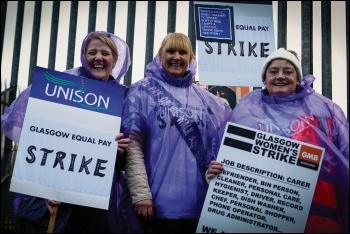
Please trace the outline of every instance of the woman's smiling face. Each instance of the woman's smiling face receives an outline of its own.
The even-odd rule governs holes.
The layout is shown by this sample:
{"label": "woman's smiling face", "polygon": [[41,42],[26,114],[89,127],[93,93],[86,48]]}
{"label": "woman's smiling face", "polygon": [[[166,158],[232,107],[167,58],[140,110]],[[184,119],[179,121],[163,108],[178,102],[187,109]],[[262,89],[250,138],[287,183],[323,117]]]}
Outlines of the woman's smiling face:
{"label": "woman's smiling face", "polygon": [[190,61],[190,56],[189,52],[184,49],[180,49],[170,48],[164,47],[162,51],[159,54],[159,58],[162,63],[163,67],[166,71],[168,73],[173,76],[178,77],[184,77],[184,75],[188,68]]}
{"label": "woman's smiling face", "polygon": [[85,57],[87,61],[89,68],[95,77],[96,77],[102,80],[108,80],[111,73],[116,63],[116,59],[113,55],[111,48],[98,39],[92,39],[86,48],[86,52]]}
{"label": "woman's smiling face", "polygon": [[184,77],[186,72],[188,69],[190,64],[194,58],[194,55],[192,51],[192,46],[190,41],[187,36],[181,33],[169,33],[163,40],[158,52],[159,59],[162,64],[162,66],[167,73],[172,76],[180,78]]}
{"label": "woman's smiling face", "polygon": [[298,74],[293,64],[287,60],[283,59],[276,59],[271,62],[266,70],[265,77],[266,77],[264,83],[268,91],[269,95],[281,94],[285,94],[285,95],[294,93],[299,82],[298,78]]}

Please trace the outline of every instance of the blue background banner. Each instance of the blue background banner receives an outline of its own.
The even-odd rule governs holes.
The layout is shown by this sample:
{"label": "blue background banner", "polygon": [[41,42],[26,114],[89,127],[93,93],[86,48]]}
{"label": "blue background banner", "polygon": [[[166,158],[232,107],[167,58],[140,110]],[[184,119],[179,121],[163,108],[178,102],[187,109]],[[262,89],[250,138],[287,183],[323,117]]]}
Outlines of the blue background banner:
{"label": "blue background banner", "polygon": [[197,40],[206,41],[218,42],[225,43],[235,43],[234,31],[234,27],[233,6],[205,5],[195,4],[195,14],[196,30]]}

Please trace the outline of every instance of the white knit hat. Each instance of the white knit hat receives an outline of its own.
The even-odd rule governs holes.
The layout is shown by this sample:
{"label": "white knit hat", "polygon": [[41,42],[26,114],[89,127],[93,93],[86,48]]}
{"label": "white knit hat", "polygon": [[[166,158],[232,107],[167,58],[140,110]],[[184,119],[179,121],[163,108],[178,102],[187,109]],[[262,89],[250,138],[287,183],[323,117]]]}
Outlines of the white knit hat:
{"label": "white knit hat", "polygon": [[275,60],[276,59],[283,59],[287,60],[292,63],[297,71],[299,81],[300,83],[303,76],[301,66],[301,64],[297,57],[295,55],[288,51],[283,48],[279,48],[278,50],[272,53],[264,60],[262,68],[262,74],[261,72],[262,78],[263,81],[266,71],[267,67],[271,61]]}

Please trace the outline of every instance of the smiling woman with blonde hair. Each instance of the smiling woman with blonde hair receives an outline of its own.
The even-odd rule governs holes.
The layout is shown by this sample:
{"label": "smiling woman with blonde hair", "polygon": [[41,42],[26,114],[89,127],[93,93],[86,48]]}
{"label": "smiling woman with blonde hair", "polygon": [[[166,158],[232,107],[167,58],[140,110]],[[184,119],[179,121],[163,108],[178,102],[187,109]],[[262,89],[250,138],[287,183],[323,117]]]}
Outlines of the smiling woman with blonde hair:
{"label": "smiling woman with blonde hair", "polygon": [[145,223],[146,231],[160,233],[195,233],[208,187],[204,174],[211,160],[216,159],[221,139],[218,130],[228,119],[232,111],[228,105],[217,97],[195,84],[194,79],[196,72],[196,63],[189,38],[181,33],[169,33],[164,39],[153,61],[147,65],[145,73],[146,77],[131,85],[123,106],[122,124],[125,135],[130,137],[131,142],[127,151],[126,164],[127,183],[130,190],[135,211]]}

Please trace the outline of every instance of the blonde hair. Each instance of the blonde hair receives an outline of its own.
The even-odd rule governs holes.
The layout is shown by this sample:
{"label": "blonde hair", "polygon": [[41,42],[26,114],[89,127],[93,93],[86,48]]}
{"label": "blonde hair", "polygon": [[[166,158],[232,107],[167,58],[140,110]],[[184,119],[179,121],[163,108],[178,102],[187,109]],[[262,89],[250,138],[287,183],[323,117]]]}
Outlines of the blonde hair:
{"label": "blonde hair", "polygon": [[117,62],[118,54],[117,48],[112,38],[108,36],[105,34],[97,32],[93,32],[86,40],[86,45],[85,52],[87,47],[91,41],[91,40],[96,39],[100,40],[102,42],[106,45],[111,49],[112,55],[115,59]]}
{"label": "blonde hair", "polygon": [[158,54],[162,54],[161,53],[164,48],[166,49],[171,48],[178,51],[180,50],[184,50],[189,53],[190,57],[190,63],[194,58],[195,60],[195,56],[192,50],[192,45],[190,39],[185,35],[181,33],[168,33],[166,37],[163,40],[159,49]]}

